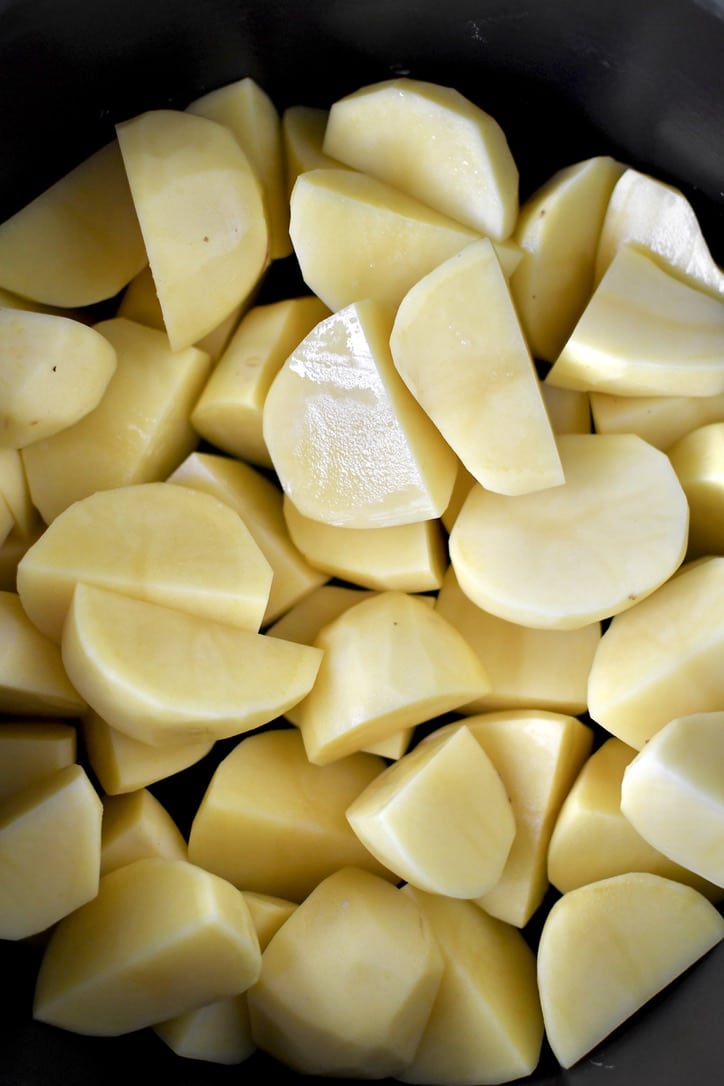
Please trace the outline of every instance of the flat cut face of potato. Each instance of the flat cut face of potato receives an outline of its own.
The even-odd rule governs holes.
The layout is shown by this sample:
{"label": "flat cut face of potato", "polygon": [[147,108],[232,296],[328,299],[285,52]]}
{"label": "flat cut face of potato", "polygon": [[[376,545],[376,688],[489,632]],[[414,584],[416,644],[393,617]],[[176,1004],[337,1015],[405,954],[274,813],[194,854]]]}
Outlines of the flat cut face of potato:
{"label": "flat cut face of potato", "polygon": [[0,712],[25,716],[42,715],[74,719],[86,710],[85,702],[68,677],[62,662],[59,646],[39,630],[27,615],[17,592],[9,590],[0,592]]}
{"label": "flat cut face of potato", "polygon": [[19,719],[15,721],[6,718],[0,729],[0,801],[58,770],[76,762],[77,744],[77,732],[73,724],[49,720]]}
{"label": "flat cut face of potato", "polygon": [[471,489],[450,535],[451,561],[461,588],[477,605],[512,622],[549,629],[575,629],[628,609],[668,579],[683,560],[687,542],[689,506],[668,457],[633,435],[570,435],[557,438],[566,481],[562,486],[514,497],[495,494],[478,486]]}
{"label": "flat cut face of potato", "polygon": [[323,144],[324,153],[397,188],[470,228],[497,240],[504,240],[512,233],[518,211],[518,171],[502,128],[494,118],[453,88],[409,78],[398,78],[366,86],[335,102],[330,109]]}
{"label": "flat cut face of potato", "polygon": [[166,328],[173,350],[191,346],[215,328],[254,290],[266,267],[268,255],[268,226],[259,183],[247,157],[228,128],[206,118],[179,111],[159,109],[147,112],[117,125],[117,133]]}
{"label": "flat cut face of potato", "polygon": [[686,434],[669,447],[668,454],[686,495],[690,511],[690,526],[687,553],[687,560],[724,552],[724,421],[700,426]]}

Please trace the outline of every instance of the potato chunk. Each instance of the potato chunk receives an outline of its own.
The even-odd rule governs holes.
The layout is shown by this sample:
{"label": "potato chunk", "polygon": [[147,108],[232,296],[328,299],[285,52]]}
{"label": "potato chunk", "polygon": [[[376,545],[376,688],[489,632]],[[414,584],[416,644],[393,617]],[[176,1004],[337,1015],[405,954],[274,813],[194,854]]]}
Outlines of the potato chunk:
{"label": "potato chunk", "polygon": [[690,511],[690,524],[687,559],[716,554],[724,554],[724,421],[710,423],[694,429],[669,447],[668,454],[687,498]]}
{"label": "potato chunk", "polygon": [[302,699],[313,686],[322,654],[318,649],[272,638],[200,616],[80,583],[75,590],[63,633],[62,655],[68,674],[85,694],[89,705],[111,725],[140,741],[161,746],[193,740],[228,738],[265,724]]}
{"label": "potato chunk", "polygon": [[85,711],[86,703],[67,676],[61,657],[59,646],[39,631],[27,615],[17,593],[3,590],[0,594],[0,712],[21,715],[42,715],[62,717],[76,717]]}
{"label": "potato chunk", "polygon": [[74,503],[60,514],[24,556],[18,568],[18,593],[31,621],[48,636],[59,641],[75,585],[79,580],[248,629],[258,630],[267,605],[272,576],[271,568],[238,514],[214,496],[160,481],[100,491]]}
{"label": "potato chunk", "polygon": [[365,528],[399,525],[439,517],[449,501],[456,471],[456,458],[396,372],[388,346],[393,314],[384,304],[368,300],[349,306],[321,322],[294,350],[275,377],[265,401],[263,427],[265,441],[283,488],[304,516],[342,527]]}
{"label": "potato chunk", "polygon": [[403,880],[427,892],[457,898],[475,898],[489,891],[499,880],[516,834],[515,816],[500,776],[488,756],[464,724],[441,734],[433,733],[368,784],[347,808],[346,817],[358,837],[376,857]]}
{"label": "potato chunk", "polygon": [[505,277],[490,240],[481,239],[444,262],[413,286],[398,307],[390,338],[390,347],[395,366],[409,389],[475,479],[490,490],[507,494],[524,493],[562,484],[565,478],[530,353],[525,341]]}
{"label": "potato chunk", "polygon": [[600,433],[633,432],[656,447],[666,451],[679,439],[698,427],[714,422],[724,421],[724,394],[709,396],[627,396],[604,393],[590,393],[590,402],[596,431]]}
{"label": "potato chunk", "polygon": [[35,991],[34,1018],[68,1030],[89,1035],[114,1036],[136,1030],[221,998],[240,994],[258,978],[262,955],[244,896],[227,882],[183,860],[146,857],[110,872],[101,879],[98,895],[66,919],[54,930],[41,963]]}
{"label": "potato chunk", "polygon": [[671,859],[724,889],[724,712],[717,711],[674,718],[652,737],[625,769],[621,789],[621,811],[647,841]]}
{"label": "potato chunk", "polygon": [[189,838],[189,859],[245,889],[301,902],[321,881],[340,867],[353,865],[394,881],[394,877],[359,841],[344,818],[347,807],[386,767],[382,758],[360,752],[323,767],[309,764],[299,732],[291,729],[261,733],[242,740],[218,765],[194,817]]}
{"label": "potato chunk", "polygon": [[0,308],[0,444],[2,448],[19,449],[59,432],[85,416],[98,405],[116,369],[117,355],[111,343],[96,330],[70,318]]}
{"label": "potato chunk", "polygon": [[147,258],[118,143],[115,139],[85,160],[0,226],[0,285],[35,301],[61,307],[81,307],[113,297],[143,268]]}
{"label": "potato chunk", "polygon": [[415,902],[380,877],[348,866],[327,877],[298,907],[269,943],[263,955],[261,977],[247,993],[253,1036],[259,1047],[300,1073],[340,1077],[382,1078],[400,1073],[414,1056],[441,980],[444,962],[431,929]]}
{"label": "potato chunk", "polygon": [[569,892],[554,905],[545,920],[538,949],[538,980],[547,1038],[560,1064],[568,1069],[628,1018],[724,938],[724,920],[713,906],[693,889],[655,875],[637,872],[605,879]]}
{"label": "potato chunk", "polygon": [[518,171],[502,128],[493,117],[453,88],[409,78],[397,78],[366,86],[333,103],[329,113],[323,145],[324,153],[395,187],[457,221],[498,241],[507,238],[513,231],[518,211]]}
{"label": "potato chunk", "polygon": [[134,792],[122,795],[103,797],[103,814],[101,844],[101,875],[138,859],[156,856],[174,860],[186,860],[188,856],[186,842],[172,817],[156,797],[146,789],[140,789]]}
{"label": "potato chunk", "polygon": [[0,801],[58,770],[75,763],[77,751],[77,729],[71,724],[47,720],[23,720],[16,721],[5,719],[0,727]]}
{"label": "potato chunk", "polygon": [[685,495],[668,458],[634,435],[567,434],[557,439],[566,480],[561,487],[512,497],[492,493],[477,485],[470,491],[450,535],[450,559],[461,588],[475,604],[509,621],[547,629],[574,629],[627,610],[666,581],[679,566],[687,549],[688,509]]}
{"label": "potato chunk", "polygon": [[268,254],[268,227],[259,183],[248,159],[230,130],[206,118],[175,110],[155,109],[118,124],[117,134],[171,346],[176,351],[192,345],[221,323],[255,288],[266,266]]}
{"label": "potato chunk", "polygon": [[467,902],[431,895],[407,886],[403,892],[413,898],[436,936],[444,959],[444,971],[435,1003],[412,1062],[396,1077],[407,1083],[471,1086],[508,1082],[531,1074],[538,1064],[543,1038],[543,1023],[537,987],[535,957],[520,933]]}
{"label": "potato chunk", "polygon": [[100,799],[81,765],[73,764],[56,771],[7,798],[0,805],[0,938],[15,940],[42,932],[94,898],[98,890],[100,870],[102,809]]}

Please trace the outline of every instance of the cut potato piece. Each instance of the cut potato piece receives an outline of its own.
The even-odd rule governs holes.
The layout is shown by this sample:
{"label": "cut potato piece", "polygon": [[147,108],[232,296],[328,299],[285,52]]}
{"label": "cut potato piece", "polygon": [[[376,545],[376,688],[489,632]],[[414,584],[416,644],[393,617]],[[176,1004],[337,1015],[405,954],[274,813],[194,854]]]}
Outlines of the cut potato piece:
{"label": "cut potato piece", "polygon": [[243,1062],[257,1049],[252,1036],[246,994],[242,993],[222,1000],[217,1000],[153,1026],[154,1031],[176,1055],[184,1058],[226,1065],[235,1065]]}
{"label": "cut potato piece", "polygon": [[538,980],[547,1038],[561,1066],[568,1069],[653,997],[724,938],[724,921],[712,904],[691,888],[649,873],[633,873],[599,881],[569,892],[556,902],[545,920],[538,949]]}
{"label": "cut potato piece", "polygon": [[490,686],[487,673],[477,656],[459,632],[420,597],[390,591],[377,594],[350,608],[321,630],[314,643],[324,653],[317,680],[310,694],[299,705],[296,715],[310,761],[321,765],[365,748],[405,729],[427,721],[483,695]]}
{"label": "cut potato piece", "polygon": [[371,298],[394,307],[417,281],[439,264],[479,237],[478,233],[434,211],[410,197],[366,174],[349,169],[314,169],[299,176],[292,192],[290,206],[290,233],[304,280],[312,291],[334,312],[363,299]]}
{"label": "cut potato piece", "polygon": [[623,396],[604,393],[590,393],[590,402],[596,431],[600,433],[635,433],[659,449],[666,451],[678,440],[693,430],[712,422],[724,421],[724,394],[703,397],[687,396],[663,396],[645,397]]}
{"label": "cut potato piece", "polygon": [[518,171],[503,130],[494,118],[453,88],[407,78],[397,78],[366,86],[335,102],[330,109],[323,145],[324,153],[395,187],[457,221],[498,241],[512,234],[518,212]]}
{"label": "cut potato piece", "polygon": [[113,297],[141,270],[147,261],[145,249],[117,140],[113,141],[88,158],[0,226],[0,285],[18,294],[42,303],[63,307],[82,307]]}
{"label": "cut potato piece", "polygon": [[413,286],[399,305],[390,337],[390,347],[394,363],[406,385],[474,478],[488,489],[507,494],[519,494],[555,486],[565,481],[555,441],[533,363],[502,271],[491,242],[486,237],[447,260]]}
{"label": "cut potato piece", "polygon": [[68,917],[56,928],[45,951],[35,989],[34,1018],[81,1034],[113,1036],[140,1029],[218,999],[238,995],[257,979],[261,966],[261,951],[244,896],[227,882],[183,860],[146,857],[110,872],[101,879],[97,897]]}
{"label": "cut potato piece", "polygon": [[66,671],[87,697],[88,704],[112,726],[141,741],[156,745],[225,738],[246,732],[275,718],[310,692],[323,654],[317,649],[272,638],[203,617],[81,583],[75,589],[63,632],[62,651]]}
{"label": "cut potato piece", "polygon": [[360,529],[331,525],[303,516],[286,494],[283,501],[284,518],[292,540],[299,550],[313,566],[329,575],[370,590],[397,590],[414,593],[431,591],[439,588],[448,562],[446,540],[439,519],[427,520],[396,526]]}
{"label": "cut potato piece", "polygon": [[670,446],[668,454],[688,501],[690,513],[690,523],[687,560],[705,555],[724,554],[724,421],[707,424],[693,430]]}
{"label": "cut potato piece", "polygon": [[264,305],[255,306],[245,315],[211,374],[192,411],[191,420],[197,432],[218,449],[262,467],[272,468],[272,462],[263,435],[263,408],[270,385],[286,359],[319,322],[330,315],[328,308],[315,296],[302,296]]}
{"label": "cut potato piece", "polygon": [[303,515],[335,526],[354,528],[388,527],[439,517],[448,504],[457,468],[455,455],[403,383],[394,366],[388,345],[393,315],[386,305],[369,300],[350,306],[322,321],[299,345],[282,366],[266,397],[263,425],[265,441],[283,489]]}
{"label": "cut potato piece", "polygon": [[368,872],[347,867],[329,876],[311,893],[273,937],[264,952],[261,976],[247,994],[253,1035],[258,1046],[299,1073],[341,1077],[385,1078],[400,1073],[414,1056],[443,974],[443,959],[433,932],[415,902],[388,882]]}
{"label": "cut potato piece", "polygon": [[283,508],[283,496],[278,486],[267,477],[244,462],[215,454],[194,452],[169,476],[168,482],[203,491],[225,502],[240,515],[271,567],[273,576],[267,605],[262,621],[264,626],[276,619],[299,600],[324,583],[329,578],[307,560],[288,533]]}
{"label": "cut potato piece", "polygon": [[524,708],[539,709],[576,715],[585,712],[588,678],[595,650],[601,635],[600,623],[591,623],[573,630],[539,629],[507,621],[476,606],[460,588],[453,567],[448,567],[435,604],[439,613],[458,629],[478,655],[490,678],[491,688],[483,697],[459,708],[458,712],[470,714],[488,711]]}
{"label": "cut potato piece", "polygon": [[83,581],[248,629],[258,630],[266,607],[272,578],[271,568],[238,514],[214,496],[160,481],[100,491],[76,502],[58,516],[23,558],[18,569],[18,591],[27,614],[43,633],[58,641],[76,582]]}
{"label": "cut potato piece", "polygon": [[128,794],[103,797],[103,813],[101,843],[101,875],[139,859],[156,856],[174,860],[188,860],[188,850],[183,836],[170,814],[155,796],[145,788]]}
{"label": "cut potato piece", "polygon": [[0,494],[12,515],[13,527],[21,536],[29,539],[36,530],[38,515],[32,501],[22,456],[19,450],[11,449],[0,449]]}
{"label": "cut potato piece", "polygon": [[621,790],[621,811],[647,841],[671,859],[724,889],[724,711],[673,718],[650,740],[625,769]]}
{"label": "cut potato piece", "polygon": [[589,678],[588,697],[589,711],[592,718],[631,747],[640,749],[673,717],[720,710],[724,696],[724,675],[721,668],[721,656],[724,643],[724,557],[711,557],[704,561],[688,565],[647,599],[628,612],[615,616],[596,650]]}
{"label": "cut potato piece", "polygon": [[594,288],[594,270],[600,232],[611,192],[624,167],[609,156],[590,157],[558,171],[522,205],[513,236],[524,254],[511,279],[511,290],[531,352],[538,359],[552,363],[560,353],[587,304]]}
{"label": "cut potato piece", "polygon": [[92,710],[88,710],[82,718],[82,731],[86,753],[91,766],[104,791],[110,795],[132,792],[169,777],[197,763],[211,751],[215,741],[204,739],[181,743],[177,745],[169,744],[160,747],[139,741],[112,727]]}
{"label": "cut potato piece", "polygon": [[724,899],[724,891],[670,860],[641,837],[621,811],[621,788],[624,772],[636,755],[636,750],[615,737],[609,737],[587,760],[562,803],[551,837],[548,852],[548,875],[553,886],[562,893],[601,879],[634,871],[648,872],[690,885],[715,903]]}
{"label": "cut potato piece", "polygon": [[296,903],[277,896],[253,891],[244,891],[244,897],[250,912],[257,934],[262,952],[279,929],[293,913],[297,907]]}
{"label": "cut potato piece", "polygon": [[628,609],[668,579],[682,561],[687,545],[688,505],[669,458],[634,435],[561,435],[557,442],[567,482],[550,490],[512,497],[495,494],[478,486],[471,490],[449,536],[451,562],[462,590],[480,607],[509,621],[540,628],[575,629]]}
{"label": "cut potato piece", "polygon": [[40,632],[27,615],[17,593],[3,590],[0,594],[0,712],[7,714],[76,717],[85,711],[87,704],[66,675],[58,645]]}
{"label": "cut potato piece", "polygon": [[43,932],[94,898],[98,890],[100,870],[102,809],[100,800],[83,768],[75,764],[60,769],[9,797],[0,806],[0,938],[15,940]]}
{"label": "cut potato piece", "polygon": [[372,591],[348,586],[333,584],[324,584],[297,603],[266,630],[266,634],[305,644],[312,644],[322,627],[340,615],[351,606],[372,595]]}
{"label": "cut potato piece", "polygon": [[286,175],[287,191],[290,196],[298,176],[303,173],[313,169],[342,167],[342,164],[322,151],[329,111],[327,108],[293,105],[286,108],[282,114],[281,121]]}
{"label": "cut potato piece", "polygon": [[438,939],[445,965],[438,993],[419,1046],[411,1063],[397,1077],[401,1082],[467,1086],[511,1081],[531,1074],[539,1062],[544,1030],[537,986],[535,956],[519,932],[482,912],[469,902],[454,900],[405,887],[403,892],[413,898]]}
{"label": "cut potato piece", "polygon": [[589,393],[578,390],[560,388],[542,382],[541,387],[541,393],[554,434],[577,433],[590,433],[592,429],[591,400]]}
{"label": "cut potato piece", "polygon": [[[593,732],[573,716],[530,710],[513,710],[469,716],[464,725],[483,749],[500,778],[510,802],[517,832],[497,883],[474,902],[488,913],[520,929],[526,925],[542,902],[548,888],[547,861],[548,845],[561,804],[591,751]],[[443,728],[440,734],[449,734],[460,727],[456,722]]]}
{"label": "cut potato piece", "polygon": [[602,227],[596,262],[596,276],[599,281],[623,244],[634,243],[645,248],[667,265],[709,290],[724,294],[724,273],[714,262],[693,209],[682,192],[670,185],[631,168],[627,168],[615,185],[609,201]]}
{"label": "cut potato piece", "polygon": [[649,255],[628,244],[617,253],[566,344],[545,379],[548,383],[566,388],[635,396],[665,395],[708,396],[724,393],[724,299],[711,296],[668,273]]}
{"label": "cut potato piece", "polygon": [[65,317],[0,308],[0,448],[18,449],[50,436],[72,425],[95,408],[101,399],[116,369],[117,355],[111,343],[97,331],[77,321]]}
{"label": "cut potato piece", "polygon": [[149,111],[117,125],[117,134],[169,338],[174,351],[192,345],[219,325],[254,290],[266,267],[268,252],[268,228],[260,187],[251,165],[232,133],[217,122],[176,110],[161,109]]}
{"label": "cut potato piece", "polygon": [[16,722],[5,719],[0,727],[0,801],[43,779],[56,771],[71,765],[76,761],[77,745],[77,734],[74,725],[47,720],[20,720]]}
{"label": "cut potato piece", "polygon": [[[8,533],[0,544],[0,591],[6,591],[15,592],[17,587],[17,568],[20,561],[29,548],[39,538],[46,525],[36,513],[34,526],[30,534],[26,536],[18,530],[14,523]],[[0,502],[0,512],[8,508],[8,517],[13,517],[3,498]]]}
{"label": "cut potato piece", "polygon": [[492,888],[501,877],[516,831],[514,814],[502,780],[486,753],[464,724],[442,734],[433,733],[368,784],[347,809],[346,818],[359,839],[383,863],[401,879],[429,893],[464,899],[478,897]]}
{"label": "cut potato piece", "polygon": [[194,100],[187,108],[188,112],[208,118],[229,128],[248,158],[259,180],[262,189],[269,228],[269,254],[272,259],[287,257],[292,251],[288,232],[289,214],[283,158],[283,148],[280,117],[270,97],[253,79],[247,77],[219,87]]}
{"label": "cut potato piece", "polygon": [[301,902],[322,880],[342,866],[357,866],[393,881],[395,877],[359,841],[345,819],[346,807],[386,768],[383,759],[360,752],[323,768],[309,764],[299,732],[293,729],[273,730],[245,738],[226,756],[215,771],[194,818],[189,838],[189,859],[244,889]]}
{"label": "cut potato piece", "polygon": [[73,426],[23,449],[22,457],[33,502],[48,524],[72,503],[101,490],[162,480],[198,443],[198,435],[190,421],[190,412],[212,366],[208,355],[192,347],[173,353],[164,333],[118,317],[101,323],[96,326],[117,352],[118,366],[99,405]]}

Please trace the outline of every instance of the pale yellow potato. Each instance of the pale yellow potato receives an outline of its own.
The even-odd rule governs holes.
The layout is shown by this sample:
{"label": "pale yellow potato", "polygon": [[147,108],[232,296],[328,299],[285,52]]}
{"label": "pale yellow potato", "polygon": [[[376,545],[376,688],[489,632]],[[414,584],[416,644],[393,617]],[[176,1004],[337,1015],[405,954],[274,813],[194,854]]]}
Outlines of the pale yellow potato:
{"label": "pale yellow potato", "polygon": [[724,554],[724,421],[706,424],[693,430],[672,444],[668,450],[668,455],[687,498],[690,514],[690,521],[687,560],[705,555]]}
{"label": "pale yellow potato", "polygon": [[261,976],[247,994],[254,1040],[264,1050],[297,1072],[343,1078],[382,1078],[399,1074],[413,1058],[443,975],[443,960],[435,936],[415,902],[384,879],[349,866],[327,877],[299,906],[268,944],[263,955]]}
{"label": "pale yellow potato", "polygon": [[658,993],[724,938],[724,920],[712,904],[691,888],[656,875],[638,872],[611,877],[569,892],[553,905],[544,923],[539,942],[537,962],[538,982],[547,1038],[562,1068],[571,1067]]}
{"label": "pale yellow potato", "polygon": [[[161,331],[165,331],[164,319],[150,267],[146,266],[129,284],[123,294],[115,313],[115,317],[122,317]],[[239,320],[249,301],[247,299],[236,307],[218,326],[201,338],[195,346],[209,355],[212,360],[217,360],[226,346],[237,325]]]}
{"label": "pale yellow potato", "polygon": [[102,797],[103,813],[101,843],[101,875],[138,859],[156,856],[174,860],[187,860],[188,856],[186,841],[170,814],[157,798],[148,789],[144,788],[127,794]]}
{"label": "pale yellow potato", "polygon": [[27,616],[17,592],[3,590],[0,594],[0,713],[26,716],[43,715],[67,718],[78,717],[86,708],[86,703],[69,679],[62,662],[59,646],[40,631]]}
{"label": "pale yellow potato", "polygon": [[590,298],[594,288],[594,271],[600,233],[611,192],[625,167],[610,156],[594,156],[558,170],[522,204],[513,235],[522,251],[522,259],[511,279],[511,290],[531,352],[538,359],[553,362],[559,355]]}
{"label": "pale yellow potato", "polygon": [[227,505],[211,495],[161,481],[99,491],[72,504],[59,515],[24,556],[18,567],[18,592],[29,618],[46,635],[59,642],[75,585],[81,581],[248,629],[257,631],[267,605],[272,576],[271,568],[238,514]]}
{"label": "pale yellow potato", "polygon": [[343,167],[341,163],[324,153],[322,149],[329,111],[328,109],[297,104],[287,107],[281,115],[281,121],[287,190],[290,196],[296,180],[300,174],[313,169]]}
{"label": "pale yellow potato", "polygon": [[289,533],[283,510],[283,496],[279,487],[265,475],[242,461],[212,453],[194,452],[188,456],[168,478],[168,482],[209,493],[227,504],[240,515],[271,567],[273,575],[267,606],[261,624],[267,626],[312,591],[326,582],[330,577],[308,560]]}
{"label": "pale yellow potato", "polygon": [[551,425],[541,394],[539,382],[502,269],[491,241],[484,237],[447,260],[414,285],[399,305],[390,337],[390,347],[394,363],[405,384],[474,478],[488,489],[507,494],[521,494],[562,484],[564,477]]}
{"label": "pale yellow potato", "polygon": [[288,232],[289,212],[283,156],[283,146],[280,116],[271,98],[252,78],[247,77],[219,87],[194,100],[187,108],[188,112],[217,122],[229,128],[248,158],[259,180],[262,190],[269,229],[269,254],[271,259],[287,257],[292,250]]}
{"label": "pale yellow potato", "polygon": [[628,612],[615,616],[604,634],[596,651],[589,678],[588,699],[590,716],[609,732],[638,750],[672,718],[700,712],[719,711],[724,697],[724,675],[720,664],[724,638],[724,557],[717,556],[689,564],[650,596]]}
{"label": "pale yellow potato", "polygon": [[671,859],[720,887],[724,894],[724,711],[673,718],[653,737],[625,768],[621,789],[621,810],[639,833],[652,845]]}
{"label": "pale yellow potato", "polygon": [[191,420],[197,432],[218,449],[262,467],[271,468],[272,463],[263,434],[263,408],[270,385],[286,359],[319,322],[329,315],[329,309],[318,299],[312,295],[291,298],[268,304],[255,306],[246,313],[200,393],[192,411]]}
{"label": "pale yellow potato", "polygon": [[543,1040],[543,1021],[537,989],[535,955],[520,933],[467,902],[428,894],[407,886],[403,892],[412,897],[433,930],[444,958],[444,971],[433,1008],[413,1060],[397,1077],[402,1082],[467,1086],[511,1081],[531,1074],[538,1064]]}
{"label": "pale yellow potato", "polygon": [[292,541],[310,564],[328,575],[367,589],[382,591],[391,589],[415,593],[439,589],[448,562],[447,543],[439,518],[395,526],[361,529],[331,525],[304,516],[295,506],[287,494],[283,496],[283,515]]}
{"label": "pale yellow potato", "polygon": [[257,1050],[252,1036],[246,994],[241,994],[218,1000],[154,1025],[154,1032],[178,1057],[223,1065],[235,1065],[243,1062]]}
{"label": "pale yellow potato", "polygon": [[64,317],[9,309],[0,309],[0,448],[18,449],[55,434],[86,416],[100,401],[116,369],[117,359],[115,348],[100,332],[78,321]]}
{"label": "pale yellow potato", "polygon": [[322,765],[383,740],[409,727],[414,727],[483,695],[491,685],[486,670],[461,634],[419,596],[390,591],[377,594],[351,607],[321,630],[314,643],[324,654],[314,687],[298,707],[296,717],[310,761]]}
{"label": "pale yellow potato", "polygon": [[348,169],[320,168],[303,173],[297,179],[290,200],[290,234],[305,283],[331,310],[336,311],[362,299],[372,298],[395,307],[415,283],[440,263],[479,237],[478,233],[429,208],[396,189],[364,173]]}
{"label": "pale yellow potato", "polygon": [[50,306],[19,295],[0,287],[0,307],[4,307],[26,311],[53,313],[66,316],[76,316],[81,314],[76,314],[66,307],[62,307]]}
{"label": "pale yellow potato", "polygon": [[596,279],[600,280],[620,247],[633,242],[649,251],[666,265],[712,292],[724,293],[724,274],[712,258],[693,208],[681,191],[668,184],[629,167],[618,180],[611,195],[602,226],[596,262]]}
{"label": "pale yellow potato", "polygon": [[112,727],[90,708],[84,713],[81,723],[85,750],[91,767],[105,792],[111,796],[132,792],[169,777],[201,761],[211,750],[214,744],[212,739],[194,740],[177,744],[166,744],[160,747],[139,741]]}
{"label": "pale yellow potato", "polygon": [[679,396],[713,396],[724,392],[724,299],[693,286],[665,270],[650,255],[630,244],[620,247],[562,351],[544,380],[559,387],[632,396],[670,395]]}
{"label": "pale yellow potato", "polygon": [[230,884],[188,862],[155,857],[137,860],[103,876],[97,897],[63,920],[53,933],[44,953],[37,979],[33,1013],[36,1019],[81,1034],[113,1036],[140,1029],[222,998],[238,995],[256,981],[261,967],[261,951],[244,896]]}
{"label": "pale yellow potato", "polygon": [[477,482],[474,477],[462,463],[458,462],[456,475],[450,499],[441,516],[443,525],[449,534],[459,513],[464,501],[472,487]]}
{"label": "pale yellow potato", "polygon": [[18,449],[0,449],[0,494],[12,515],[13,526],[21,537],[30,538],[36,529],[38,515],[32,501],[22,456]]}
{"label": "pale yellow potato", "polygon": [[670,860],[641,837],[621,811],[621,788],[624,772],[638,752],[612,735],[587,760],[562,803],[549,843],[547,864],[549,880],[562,894],[591,882],[634,871],[645,871],[690,885],[715,903],[724,899],[724,891]]}
{"label": "pale yellow potato", "polygon": [[274,719],[310,692],[315,680],[322,654],[318,649],[272,638],[201,616],[81,583],[75,589],[63,631],[62,657],[67,672],[90,706],[112,726],[143,742],[158,745],[226,738],[246,732]]}
{"label": "pale yellow potato", "polygon": [[399,525],[439,517],[449,501],[457,468],[455,455],[405,385],[395,369],[388,343],[394,314],[381,302],[367,300],[351,305],[321,322],[294,350],[278,372],[267,394],[263,419],[264,439],[283,489],[304,516],[341,527],[368,528]]}
{"label": "pale yellow potato", "polygon": [[71,765],[76,761],[77,747],[77,735],[75,727],[71,724],[48,720],[20,719],[5,719],[0,727],[0,801],[43,779],[56,771]]}
{"label": "pale yellow potato", "polygon": [[489,675],[491,686],[485,695],[458,709],[463,714],[512,709],[539,709],[576,715],[586,712],[588,678],[594,654],[601,635],[601,623],[591,623],[572,630],[542,629],[510,622],[478,607],[461,589],[451,565],[446,572],[435,605],[439,613],[458,629],[478,655]]}
{"label": "pale yellow potato", "polygon": [[189,859],[242,888],[300,903],[322,880],[342,866],[357,866],[394,882],[395,876],[362,845],[345,819],[346,808],[386,766],[384,760],[369,754],[357,753],[324,767],[309,764],[299,732],[295,729],[271,730],[243,738],[221,762],[208,785],[192,823],[189,839]]}
{"label": "pale yellow potato", "polygon": [[442,733],[435,731],[369,783],[347,808],[346,817],[354,832],[371,853],[402,880],[429,893],[462,899],[476,898],[494,888],[502,874],[517,830],[513,809],[501,778],[493,763],[464,723]]}
{"label": "pale yellow potato", "polygon": [[589,393],[578,390],[560,388],[541,382],[541,389],[542,396],[554,434],[577,433],[590,433],[592,429],[591,397]]}
{"label": "pale yellow potato", "polygon": [[664,583],[679,566],[687,549],[688,509],[685,494],[667,457],[634,435],[566,434],[557,439],[566,482],[548,490],[510,497],[474,486],[454,524],[449,543],[451,562],[461,588],[478,606],[509,621],[540,628],[571,630],[628,610]]}
{"label": "pale yellow potato", "polygon": [[6,537],[0,545],[0,591],[8,591],[15,592],[17,587],[17,567],[21,559],[30,547],[37,539],[45,528],[45,524],[37,513],[30,534],[26,536],[19,531],[14,523]]}
{"label": "pale yellow potato", "polygon": [[192,347],[173,353],[165,334],[120,317],[101,322],[97,327],[117,351],[118,366],[99,405],[72,427],[22,450],[22,458],[33,502],[48,524],[73,502],[100,490],[162,480],[198,443],[198,435],[190,421],[191,410],[211,369],[209,355]]}
{"label": "pale yellow potato", "polygon": [[217,327],[256,288],[268,263],[268,226],[260,187],[249,160],[230,131],[214,121],[177,110],[155,109],[120,123],[116,130],[169,339],[174,351],[190,346]]}
{"label": "pale yellow potato", "polygon": [[442,213],[495,240],[504,240],[513,233],[518,212],[518,170],[503,129],[490,114],[453,88],[409,78],[398,77],[363,87],[332,103],[322,145],[324,153],[397,188]]}
{"label": "pale yellow potato", "polygon": [[724,421],[724,394],[703,397],[687,396],[659,396],[645,397],[623,396],[605,393],[590,393],[590,400],[595,429],[599,433],[633,432],[663,451],[667,451],[673,443],[700,426],[713,422]]}
{"label": "pale yellow potato", "polygon": [[290,917],[297,907],[296,903],[280,897],[255,891],[248,890],[243,892],[248,907],[256,930],[262,952],[282,925]]}
{"label": "pale yellow potato", "polygon": [[61,307],[81,307],[113,297],[141,270],[148,261],[117,140],[113,140],[85,160],[0,226],[0,286],[35,301]]}
{"label": "pale yellow potato", "polygon": [[57,770],[5,799],[0,806],[0,939],[18,940],[43,932],[94,898],[98,890],[100,870],[102,809],[100,799],[81,765],[73,764]]}
{"label": "pale yellow potato", "polygon": [[[541,710],[510,710],[480,714],[468,718],[464,725],[481,746],[498,774],[509,799],[515,821],[516,833],[504,867],[496,884],[486,893],[475,897],[475,903],[489,914],[518,928],[523,928],[541,904],[548,889],[547,858],[549,841],[562,803],[592,749],[593,732],[575,717]],[[462,726],[455,722],[442,728],[442,734],[449,734]]]}

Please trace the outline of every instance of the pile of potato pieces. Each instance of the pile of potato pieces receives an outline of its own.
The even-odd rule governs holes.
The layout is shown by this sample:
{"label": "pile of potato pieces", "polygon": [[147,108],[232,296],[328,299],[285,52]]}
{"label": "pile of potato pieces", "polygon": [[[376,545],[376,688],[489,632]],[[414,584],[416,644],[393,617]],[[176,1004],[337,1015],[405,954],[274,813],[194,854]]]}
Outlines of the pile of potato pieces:
{"label": "pile of potato pieces", "polygon": [[[724,557],[720,504],[724,391],[724,280],[681,193],[604,155],[564,168],[519,207],[517,169],[497,122],[454,90],[400,78],[360,89],[326,111],[294,106],[281,116],[254,81],[244,78],[179,110],[155,110],[117,126],[117,139],[0,228],[0,511],[3,639],[0,753],[0,938],[47,940],[36,990],[35,1017],[78,1033],[119,1034],[150,1026],[180,1056],[237,1064],[259,1047],[301,1073],[433,1083],[511,1081],[534,1072],[545,1036],[563,1068],[571,1066],[724,936],[724,701],[719,674]],[[202,760],[218,741],[240,739],[214,770],[186,841],[151,789]],[[263,305],[254,300],[271,262],[293,252],[310,293]],[[545,918],[536,957],[522,933],[552,887],[562,895]],[[94,322],[92,306],[121,292],[115,316]]]}

